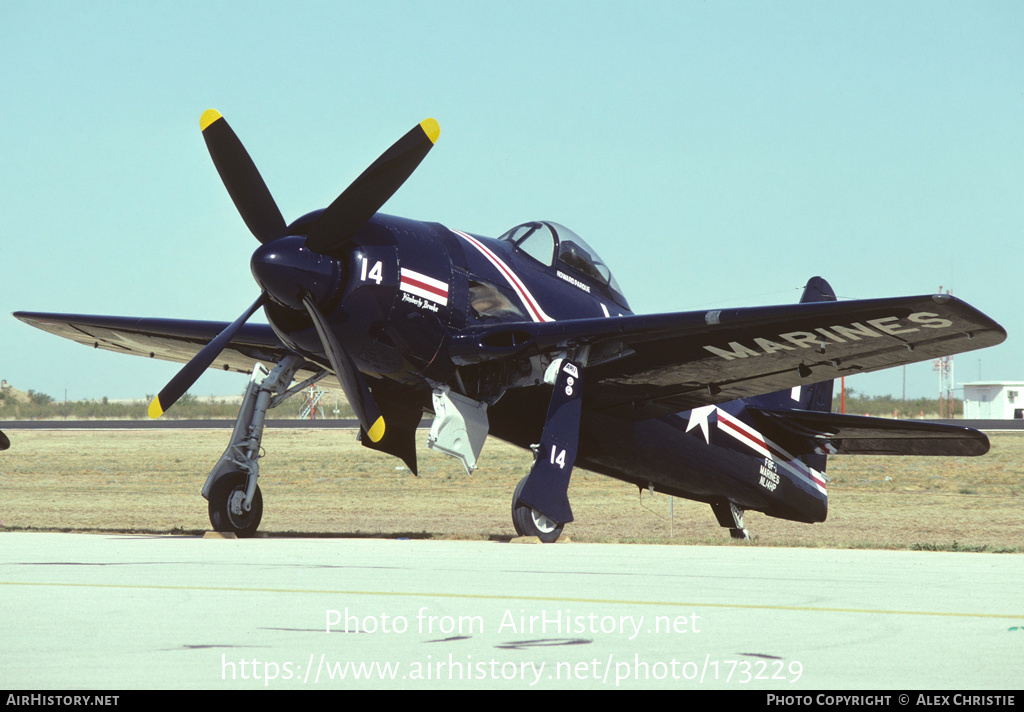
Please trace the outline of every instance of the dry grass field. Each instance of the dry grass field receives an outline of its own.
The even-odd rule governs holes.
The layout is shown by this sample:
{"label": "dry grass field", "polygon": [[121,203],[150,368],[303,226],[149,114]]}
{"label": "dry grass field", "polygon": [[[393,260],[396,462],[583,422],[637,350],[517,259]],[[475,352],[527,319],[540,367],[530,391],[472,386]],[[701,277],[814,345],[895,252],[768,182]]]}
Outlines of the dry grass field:
{"label": "dry grass field", "polygon": [[[829,468],[830,515],[824,524],[804,525],[748,513],[745,520],[754,540],[734,543],[706,505],[638,491],[636,487],[580,470],[574,471],[569,492],[576,520],[565,528],[572,541],[918,549],[1023,552],[1024,434],[996,434],[988,455],[978,458],[931,458],[831,457]],[[266,432],[260,481],[266,507],[260,532],[271,535],[410,537],[508,540],[515,535],[509,512],[513,487],[529,469],[530,455],[491,438],[485,446],[480,469],[468,477],[458,462],[420,447],[420,477],[415,477],[396,459],[362,448],[350,430],[278,430]],[[12,448],[0,454],[0,520],[3,530],[50,530],[96,532],[200,533],[209,529],[205,500],[198,494],[206,475],[225,447],[228,435],[224,430],[43,431],[9,431]]]}

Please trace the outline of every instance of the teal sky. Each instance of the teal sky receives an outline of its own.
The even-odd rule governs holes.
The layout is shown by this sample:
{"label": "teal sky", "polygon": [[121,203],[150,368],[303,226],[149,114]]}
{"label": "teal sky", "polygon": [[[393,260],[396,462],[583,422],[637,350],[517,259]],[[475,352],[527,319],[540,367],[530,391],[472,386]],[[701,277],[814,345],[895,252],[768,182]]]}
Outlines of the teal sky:
{"label": "teal sky", "polygon": [[[257,243],[243,226],[212,165],[197,124],[204,109],[215,107],[227,118],[253,156],[287,220],[328,203],[397,137],[429,115],[442,125],[438,146],[383,210],[493,237],[527,219],[554,219],[577,232],[602,253],[637,313],[793,302],[810,275],[822,274],[844,299],[913,295],[948,289],[1002,323],[1010,335],[1002,346],[956,358],[955,382],[989,379],[1024,380],[1024,312],[1019,308],[1024,194],[1024,4],[1013,2],[708,2],[494,1],[168,2],[0,2],[0,210],[4,225],[0,239],[0,377],[19,388],[73,399],[142,397],[158,392],[179,366],[96,352],[32,329],[8,316],[17,310],[232,320],[258,296],[247,262]],[[866,393],[902,393],[903,369],[848,379],[847,385]],[[906,368],[907,396],[937,396],[938,377],[929,362]],[[198,395],[238,393],[243,376],[210,373],[192,389]]]}

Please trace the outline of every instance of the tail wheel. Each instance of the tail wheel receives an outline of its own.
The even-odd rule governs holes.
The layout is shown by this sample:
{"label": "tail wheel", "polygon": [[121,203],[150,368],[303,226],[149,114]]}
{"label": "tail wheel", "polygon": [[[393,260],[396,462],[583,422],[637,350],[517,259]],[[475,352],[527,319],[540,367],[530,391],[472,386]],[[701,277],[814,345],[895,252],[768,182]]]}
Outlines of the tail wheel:
{"label": "tail wheel", "polygon": [[244,511],[242,505],[245,499],[247,476],[244,472],[231,472],[219,477],[212,486],[209,497],[209,519],[214,530],[220,532],[232,532],[241,538],[254,536],[262,518],[263,506],[262,494],[257,484],[249,511]]}
{"label": "tail wheel", "polygon": [[528,477],[524,477],[517,485],[512,500],[512,518],[515,529],[520,536],[535,536],[545,543],[552,543],[558,540],[565,525],[558,524],[535,509],[519,502],[519,498]]}

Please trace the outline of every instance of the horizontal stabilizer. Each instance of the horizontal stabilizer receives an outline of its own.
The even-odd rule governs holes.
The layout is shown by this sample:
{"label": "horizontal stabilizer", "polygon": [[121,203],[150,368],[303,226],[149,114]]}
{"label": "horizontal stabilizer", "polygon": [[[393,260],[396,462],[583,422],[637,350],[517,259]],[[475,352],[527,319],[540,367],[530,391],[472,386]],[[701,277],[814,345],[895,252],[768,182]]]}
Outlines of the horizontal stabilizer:
{"label": "horizontal stabilizer", "polygon": [[905,421],[874,417],[792,410],[747,409],[766,434],[794,454],[816,453],[823,454],[969,456],[984,455],[989,449],[989,441],[984,433],[967,427],[919,421]]}

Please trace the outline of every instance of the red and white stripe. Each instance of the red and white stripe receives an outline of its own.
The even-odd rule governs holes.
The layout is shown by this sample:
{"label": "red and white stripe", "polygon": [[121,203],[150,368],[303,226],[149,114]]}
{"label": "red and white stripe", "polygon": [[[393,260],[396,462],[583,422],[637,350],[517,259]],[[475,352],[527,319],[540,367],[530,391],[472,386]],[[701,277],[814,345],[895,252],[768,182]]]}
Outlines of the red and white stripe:
{"label": "red and white stripe", "polygon": [[499,272],[520,298],[534,322],[547,322],[555,320],[542,310],[538,302],[533,296],[525,285],[506,263],[478,239],[460,231],[451,230],[457,235],[464,239],[477,249]]}
{"label": "red and white stripe", "polygon": [[401,275],[400,290],[445,306],[448,304],[448,284],[444,282],[403,267],[400,271]]}
{"label": "red and white stripe", "polygon": [[720,429],[749,447],[762,456],[773,459],[778,465],[806,483],[814,487],[823,494],[827,494],[824,478],[821,473],[810,467],[790,454],[773,442],[763,437],[760,433],[721,409],[716,409]]}

